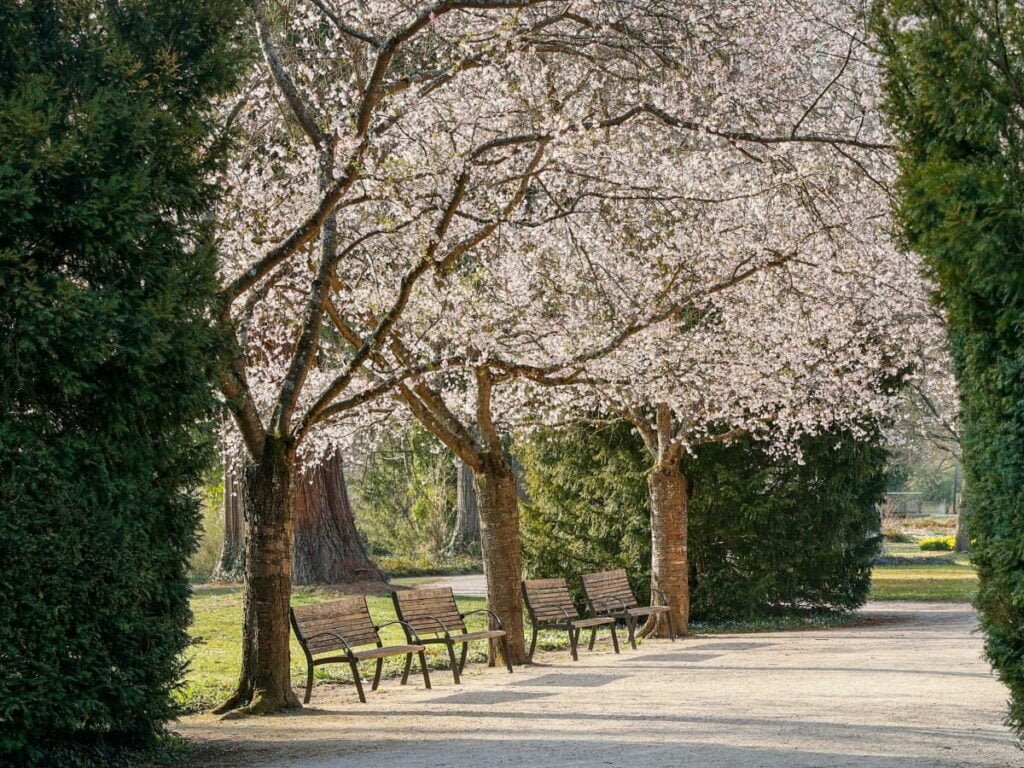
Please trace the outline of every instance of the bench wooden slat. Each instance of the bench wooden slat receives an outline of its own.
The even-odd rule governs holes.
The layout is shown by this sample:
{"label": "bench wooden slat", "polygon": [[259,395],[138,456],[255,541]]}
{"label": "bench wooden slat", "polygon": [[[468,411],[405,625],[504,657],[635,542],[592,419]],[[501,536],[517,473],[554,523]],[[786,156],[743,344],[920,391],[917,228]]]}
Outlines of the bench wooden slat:
{"label": "bench wooden slat", "polygon": [[435,619],[441,622],[449,632],[465,633],[466,628],[455,600],[453,591],[449,588],[432,588],[430,589],[397,591],[393,593],[396,611],[401,619],[411,625],[416,633],[435,634],[443,631]]}
{"label": "bench wooden slat", "polygon": [[585,574],[582,578],[584,590],[589,601],[596,609],[600,609],[599,603],[606,603],[605,609],[612,610],[637,607],[638,603],[629,584],[628,578],[624,569],[620,569],[592,574]]}
{"label": "bench wooden slat", "polygon": [[364,596],[353,596],[314,605],[292,607],[293,622],[300,641],[312,655],[344,649],[344,645],[338,640],[324,633],[331,633],[344,639],[350,648],[379,643],[379,637],[371,617]]}

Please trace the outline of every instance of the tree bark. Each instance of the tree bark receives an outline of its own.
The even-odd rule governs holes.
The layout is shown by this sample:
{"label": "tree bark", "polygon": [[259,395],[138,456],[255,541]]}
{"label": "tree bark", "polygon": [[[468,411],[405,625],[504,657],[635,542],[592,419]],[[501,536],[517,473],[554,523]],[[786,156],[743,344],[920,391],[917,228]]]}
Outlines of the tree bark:
{"label": "tree bark", "polygon": [[240,475],[242,470],[225,456],[223,468],[223,484],[224,536],[219,564],[213,573],[213,579],[219,581],[240,581],[244,575],[245,549],[245,515],[244,510],[245,484]]}
{"label": "tree bark", "polygon": [[291,589],[291,560],[294,525],[294,488],[296,477],[296,461],[293,448],[280,438],[267,437],[261,460],[245,467],[247,532],[243,608],[243,646],[241,675],[235,693],[214,712],[220,713],[240,707],[248,714],[261,714],[300,706],[290,684],[289,610]]}
{"label": "tree bark", "polygon": [[379,582],[387,580],[370,555],[356,528],[345,479],[342,453],[336,449],[331,457],[302,471],[295,493],[295,530],[292,584],[331,584],[364,581]]}
{"label": "tree bark", "polygon": [[[687,511],[688,499],[687,482],[676,461],[668,465],[658,465],[647,475],[651,504],[652,560],[651,576],[652,598],[656,604],[664,604],[670,606],[675,632],[680,635],[686,635],[688,628],[690,601],[688,573],[687,530]],[[652,634],[659,637],[669,637],[668,622],[660,615],[654,623]]]}
{"label": "tree bark", "polygon": [[448,556],[461,555],[479,555],[481,547],[481,534],[480,515],[472,469],[460,459],[456,459],[457,471],[457,511],[453,533],[445,551]]}
{"label": "tree bark", "polygon": [[[481,468],[474,473],[480,513],[481,549],[487,587],[489,607],[500,619],[507,633],[511,664],[526,663],[526,648],[523,624],[523,609],[520,587],[522,573],[518,499],[515,476],[506,458],[499,452],[484,452],[481,456]],[[499,644],[492,641],[490,658],[495,660],[501,652]]]}
{"label": "tree bark", "polygon": [[956,509],[957,513],[955,539],[955,551],[965,553],[970,552],[970,539],[967,521],[967,510],[964,504],[959,504]]}

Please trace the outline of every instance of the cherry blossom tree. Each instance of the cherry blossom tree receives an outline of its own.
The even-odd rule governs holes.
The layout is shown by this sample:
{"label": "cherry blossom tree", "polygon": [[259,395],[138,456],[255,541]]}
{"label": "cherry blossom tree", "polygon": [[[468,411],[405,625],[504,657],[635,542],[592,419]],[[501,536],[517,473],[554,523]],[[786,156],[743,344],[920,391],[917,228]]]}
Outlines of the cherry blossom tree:
{"label": "cherry blossom tree", "polygon": [[[645,121],[610,126],[597,143],[578,135],[563,166],[560,141],[546,147],[527,207],[531,226],[503,228],[501,238],[477,245],[470,278],[433,287],[436,306],[459,306],[458,322],[439,323],[440,311],[424,310],[396,324],[394,339],[431,337],[431,346],[465,362],[463,370],[424,376],[398,390],[411,411],[474,470],[481,493],[484,559],[491,605],[511,627],[520,627],[518,514],[513,479],[500,437],[525,421],[572,418],[595,411],[631,419],[650,448],[654,592],[673,608],[676,628],[688,620],[686,541],[687,481],[678,468],[682,453],[747,432],[773,442],[783,451],[805,433],[840,424],[853,427],[889,416],[900,381],[920,358],[919,342],[929,315],[915,257],[900,253],[889,239],[888,190],[893,168],[886,136],[873,109],[877,77],[852,7],[817,15],[818,4],[804,4],[795,24],[793,3],[723,13],[695,44],[671,50],[681,63],[721,58],[712,73],[688,71],[686,82],[699,96],[688,101],[681,82],[650,75],[659,96],[700,116],[698,131],[657,102],[644,102]],[[408,363],[416,358],[409,345],[400,350]],[[513,630],[513,655],[521,649]]]}
{"label": "cherry blossom tree", "polygon": [[[805,378],[842,384],[813,387],[825,409],[840,410],[828,397],[876,390],[877,363],[860,373],[858,351],[876,330],[842,325],[860,318],[852,306],[810,335],[806,303],[848,300],[846,252],[882,263],[894,253],[883,232],[888,147],[871,110],[872,72],[851,9],[804,0],[708,4],[675,1],[446,0],[418,5],[390,1],[252,0],[252,22],[263,60],[227,119],[246,141],[224,180],[230,194],[218,216],[224,257],[221,324],[236,342],[220,385],[239,434],[248,522],[243,663],[237,691],[221,708],[263,712],[297,704],[288,679],[288,611],[297,473],[385,417],[392,393],[473,470],[479,495],[481,540],[491,606],[508,627],[513,661],[524,659],[516,487],[501,433],[569,399],[535,392],[585,392],[601,409],[626,406],[657,440],[659,468],[696,441],[773,422],[783,433],[818,423],[784,396]],[[722,391],[699,394],[706,379],[687,372],[710,368]],[[678,529],[667,562],[679,578]],[[680,487],[674,479],[663,507],[676,509]],[[771,362],[773,345],[782,343],[786,365]],[[815,295],[819,271],[828,289]]]}

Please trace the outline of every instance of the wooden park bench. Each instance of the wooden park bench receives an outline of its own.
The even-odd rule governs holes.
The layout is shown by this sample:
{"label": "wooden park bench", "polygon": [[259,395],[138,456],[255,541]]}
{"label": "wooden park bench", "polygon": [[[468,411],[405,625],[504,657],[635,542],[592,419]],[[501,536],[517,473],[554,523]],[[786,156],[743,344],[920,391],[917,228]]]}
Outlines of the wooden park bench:
{"label": "wooden park bench", "polygon": [[584,629],[591,629],[591,635],[589,649],[593,648],[598,628],[607,626],[610,630],[615,653],[620,653],[615,629],[616,619],[610,616],[600,616],[588,618],[580,617],[565,580],[561,578],[548,579],[528,580],[522,582],[522,593],[531,619],[532,637],[528,657],[531,662],[535,649],[539,629],[564,629],[568,631],[572,660],[578,660],[578,644],[580,632]]}
{"label": "wooden park bench", "polygon": [[[360,661],[376,659],[376,668],[371,690],[376,690],[380,680],[384,658],[406,654],[406,674],[401,683],[406,682],[413,654],[418,654],[426,689],[431,688],[424,647],[415,632],[404,626],[409,643],[405,645],[384,646],[378,631],[390,625],[405,623],[400,620],[374,626],[365,598],[361,596],[353,596],[315,605],[297,606],[291,607],[291,624],[307,659],[307,682],[304,702],[309,703],[312,689],[314,666],[332,663],[349,663],[360,701],[366,702],[358,667]],[[369,644],[377,647],[356,650]],[[330,656],[313,658],[326,653]]]}
{"label": "wooden park bench", "polygon": [[[444,644],[448,652],[455,684],[459,684],[467,659],[469,643],[478,640],[497,640],[501,642],[506,666],[509,673],[513,672],[510,661],[506,632],[497,616],[486,608],[460,613],[451,587],[394,591],[392,595],[397,615],[405,623],[407,638],[411,643],[414,636],[418,638],[416,642],[423,644]],[[473,632],[468,632],[464,617],[478,613],[486,613],[489,617],[489,629]],[[461,642],[461,656],[456,664],[454,645]],[[405,676],[409,674],[409,663],[407,662]]]}
{"label": "wooden park bench", "polygon": [[[640,607],[630,587],[625,569],[614,570],[583,575],[582,580],[587,601],[591,611],[595,614],[613,617],[626,623],[630,645],[635,651],[636,647],[635,633],[638,619],[658,614],[666,614],[671,640],[675,641],[675,633],[670,609],[667,605]],[[652,587],[652,592],[659,594],[664,601],[664,594]]]}

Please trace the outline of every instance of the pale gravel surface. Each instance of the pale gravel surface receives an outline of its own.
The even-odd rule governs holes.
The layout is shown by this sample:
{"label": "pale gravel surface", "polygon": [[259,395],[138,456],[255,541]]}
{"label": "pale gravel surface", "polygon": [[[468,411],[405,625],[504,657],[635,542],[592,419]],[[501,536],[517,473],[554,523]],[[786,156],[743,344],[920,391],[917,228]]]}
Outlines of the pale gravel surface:
{"label": "pale gravel surface", "polygon": [[870,625],[814,631],[697,637],[675,642],[652,641],[616,657],[605,642],[574,665],[565,652],[544,655],[540,664],[509,674],[477,665],[457,689],[446,672],[434,673],[434,691],[387,681],[360,706],[350,685],[319,685],[314,692],[314,705],[300,714],[223,722],[204,715],[185,719],[177,730],[200,743],[191,766],[260,766],[264,768],[425,768],[493,766],[657,766],[661,768],[817,768],[847,766],[851,768],[991,768],[1024,765],[1024,756],[1001,723],[1007,693],[982,658],[975,613],[965,604],[888,602],[868,605]]}

